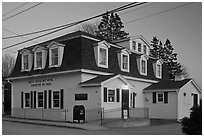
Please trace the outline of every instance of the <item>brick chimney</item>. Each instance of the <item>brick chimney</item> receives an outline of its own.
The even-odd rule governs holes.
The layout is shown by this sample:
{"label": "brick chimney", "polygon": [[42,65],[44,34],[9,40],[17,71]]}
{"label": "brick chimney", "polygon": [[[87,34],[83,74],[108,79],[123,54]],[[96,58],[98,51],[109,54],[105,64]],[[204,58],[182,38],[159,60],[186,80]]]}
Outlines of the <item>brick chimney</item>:
{"label": "brick chimney", "polygon": [[175,77],[175,79],[173,80],[178,81],[182,81],[184,78],[185,80],[184,75],[180,74],[176,74]]}

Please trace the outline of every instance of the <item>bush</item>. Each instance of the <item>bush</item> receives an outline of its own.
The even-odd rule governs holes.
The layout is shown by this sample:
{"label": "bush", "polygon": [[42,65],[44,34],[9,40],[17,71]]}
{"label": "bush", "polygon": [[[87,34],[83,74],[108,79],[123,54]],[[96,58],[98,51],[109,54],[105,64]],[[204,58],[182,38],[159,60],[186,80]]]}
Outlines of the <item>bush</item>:
{"label": "bush", "polygon": [[197,107],[192,107],[191,110],[190,118],[184,117],[186,118],[183,118],[181,122],[182,124],[182,131],[184,134],[193,135],[201,135],[202,133],[202,107],[200,106],[195,106]]}

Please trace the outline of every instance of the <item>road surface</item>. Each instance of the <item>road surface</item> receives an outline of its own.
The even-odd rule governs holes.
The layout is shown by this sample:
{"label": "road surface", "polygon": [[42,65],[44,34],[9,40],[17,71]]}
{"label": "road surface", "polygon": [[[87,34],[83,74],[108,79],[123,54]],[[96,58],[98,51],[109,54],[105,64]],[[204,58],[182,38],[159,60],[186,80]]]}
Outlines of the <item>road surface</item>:
{"label": "road surface", "polygon": [[155,126],[142,127],[122,128],[111,128],[107,130],[93,131],[84,130],[71,128],[60,127],[41,125],[30,124],[14,122],[2,121],[2,134],[5,135],[178,135],[182,134],[180,124],[171,124]]}

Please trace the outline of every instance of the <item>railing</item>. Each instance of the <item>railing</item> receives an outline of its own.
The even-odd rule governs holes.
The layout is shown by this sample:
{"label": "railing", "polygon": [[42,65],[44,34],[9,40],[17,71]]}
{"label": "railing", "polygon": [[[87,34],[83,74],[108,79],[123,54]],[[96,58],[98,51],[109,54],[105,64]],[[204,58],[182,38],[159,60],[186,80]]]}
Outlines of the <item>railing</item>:
{"label": "railing", "polygon": [[24,108],[23,109],[21,108],[13,108],[12,111],[12,116],[20,118],[33,119],[44,120],[61,121],[66,121],[67,114],[68,110],[62,109],[38,109],[40,108],[36,109]]}
{"label": "railing", "polygon": [[147,108],[142,107],[138,107],[136,108],[130,108],[129,111],[129,117],[132,118],[149,118],[149,109]]}

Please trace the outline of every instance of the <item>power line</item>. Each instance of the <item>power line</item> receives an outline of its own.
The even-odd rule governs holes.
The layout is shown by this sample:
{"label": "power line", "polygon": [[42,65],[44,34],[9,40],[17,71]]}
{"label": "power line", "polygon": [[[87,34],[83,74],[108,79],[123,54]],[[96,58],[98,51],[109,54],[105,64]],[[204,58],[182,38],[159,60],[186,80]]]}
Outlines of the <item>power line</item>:
{"label": "power line", "polygon": [[[62,26],[57,26],[50,28],[38,31],[31,32],[29,33],[21,34],[17,36],[12,36],[1,38],[4,39],[9,39],[23,36],[37,34],[38,33],[42,33],[43,32],[52,30],[60,28],[67,26],[71,25],[70,24],[69,22],[68,24],[60,25]],[[135,2],[128,4],[115,9],[108,12],[116,12],[127,9],[128,8],[132,8],[132,7],[141,5],[147,3],[145,2],[137,4],[139,3],[138,2]],[[105,13],[101,14],[96,17],[97,16],[93,17],[96,18],[104,15]],[[137,5],[135,5],[136,3]]]}
{"label": "power line", "polygon": [[[10,33],[14,34],[18,36],[18,34],[14,32],[4,28],[1,28],[4,30]],[[21,36],[21,38],[29,40],[28,39],[28,38]],[[38,43],[38,42],[33,41],[33,43],[39,44]]]}
{"label": "power line", "polygon": [[185,4],[172,8],[168,8],[170,9],[165,10],[155,13],[149,15],[139,18],[136,19],[128,22],[123,23],[126,24],[131,23],[137,21],[142,20],[149,17],[161,14],[162,13],[166,12],[179,8],[192,4],[194,3],[192,2],[190,3]]}
{"label": "power line", "polygon": [[24,2],[24,3],[17,7],[12,10],[9,11],[2,15],[3,16],[5,16],[14,11],[27,4],[29,2]]}
{"label": "power line", "polygon": [[149,5],[145,5],[145,6],[134,9],[126,12],[124,12],[118,15],[120,15],[121,16],[129,13],[137,10],[142,9],[146,7],[150,6],[154,4],[158,4],[154,2],[155,3],[150,3]]}
{"label": "power line", "polygon": [[43,3],[44,2],[39,2],[41,3],[36,4],[33,6],[32,6],[29,8],[20,12],[6,18],[1,21],[3,21],[7,20],[18,15],[23,13],[39,5]]}
{"label": "power line", "polygon": [[[43,37],[50,34],[60,31],[73,26],[89,20],[105,15],[107,13],[103,13],[98,15],[82,20],[77,22],[71,23],[70,22],[69,26],[66,26],[62,28],[60,28],[51,32],[35,37],[22,42],[11,45],[1,49],[3,50],[19,45],[30,41],[38,38]],[[107,11],[108,13],[117,12],[127,9],[128,7],[130,7],[128,8],[133,7],[132,4],[134,4],[138,2],[133,2],[135,3],[124,5],[126,6],[122,6],[118,8],[114,9],[110,11]],[[135,5],[133,6],[138,6],[147,3],[145,2],[141,3],[137,3],[139,4]]]}

